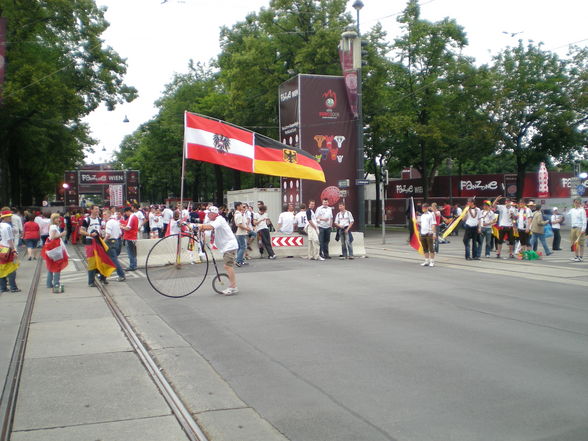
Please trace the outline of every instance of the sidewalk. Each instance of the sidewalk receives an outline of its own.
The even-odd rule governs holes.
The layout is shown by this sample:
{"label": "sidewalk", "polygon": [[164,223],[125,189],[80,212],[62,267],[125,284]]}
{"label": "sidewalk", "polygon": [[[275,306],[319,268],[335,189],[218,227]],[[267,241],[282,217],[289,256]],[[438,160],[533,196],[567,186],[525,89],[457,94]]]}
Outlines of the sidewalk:
{"label": "sidewalk", "polygon": [[[32,318],[20,385],[11,440],[16,441],[119,440],[145,440],[148,433],[151,441],[183,441],[187,439],[163,398],[141,364],[97,289],[88,289],[85,271],[76,270],[76,262],[72,261],[63,273],[66,293],[52,294],[45,286],[46,270],[42,272]],[[28,287],[23,281],[32,279],[31,262],[25,262],[17,279],[23,289],[22,302],[26,301]],[[17,309],[13,314],[20,319]],[[7,347],[3,338],[3,349]]]}

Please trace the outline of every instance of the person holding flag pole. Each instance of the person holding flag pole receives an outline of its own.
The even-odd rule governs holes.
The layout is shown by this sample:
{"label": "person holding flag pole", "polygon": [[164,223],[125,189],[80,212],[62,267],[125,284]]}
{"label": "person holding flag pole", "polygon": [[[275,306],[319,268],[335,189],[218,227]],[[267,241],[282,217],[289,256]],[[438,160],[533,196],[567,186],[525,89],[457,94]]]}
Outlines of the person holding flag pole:
{"label": "person holding flag pole", "polygon": [[421,266],[435,267],[434,257],[435,259],[434,244],[437,234],[436,216],[427,203],[422,204],[422,215],[417,220],[414,208],[414,201],[411,197],[411,217],[414,227],[415,225],[413,237],[410,242],[412,247],[416,249],[419,253],[424,254],[425,260],[421,265]]}

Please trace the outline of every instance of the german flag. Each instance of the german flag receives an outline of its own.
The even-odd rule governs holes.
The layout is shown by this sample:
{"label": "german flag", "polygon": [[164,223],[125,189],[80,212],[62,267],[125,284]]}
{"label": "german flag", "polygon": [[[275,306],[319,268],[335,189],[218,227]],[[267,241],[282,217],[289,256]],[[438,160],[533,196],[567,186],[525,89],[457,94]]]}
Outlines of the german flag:
{"label": "german flag", "polygon": [[255,146],[254,173],[294,178],[313,180],[325,182],[325,178],[324,173],[320,165],[314,156],[302,150],[289,146],[256,133],[254,138]]}
{"label": "german flag", "polygon": [[411,214],[411,218],[412,232],[410,238],[409,245],[421,254],[424,254],[424,252],[418,227],[416,214],[414,206],[414,201],[412,197],[410,201]]}
{"label": "german flag", "polygon": [[108,247],[102,239],[103,238],[96,238],[92,241],[92,245],[86,247],[87,267],[88,270],[96,270],[105,277],[109,277],[116,269],[116,267],[107,253]]}

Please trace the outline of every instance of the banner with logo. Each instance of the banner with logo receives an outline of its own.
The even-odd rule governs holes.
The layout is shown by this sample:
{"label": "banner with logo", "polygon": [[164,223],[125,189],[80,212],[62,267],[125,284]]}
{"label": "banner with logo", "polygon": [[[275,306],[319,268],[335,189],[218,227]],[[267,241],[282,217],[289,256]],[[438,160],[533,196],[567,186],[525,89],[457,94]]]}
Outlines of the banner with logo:
{"label": "banner with logo", "polygon": [[116,207],[120,207],[123,206],[124,202],[123,185],[110,185],[109,188],[110,206]]}
{"label": "banner with logo", "polygon": [[[354,118],[349,106],[344,78],[339,76],[299,75],[300,147],[319,161],[325,175],[326,183],[304,180],[301,184],[301,203],[313,198],[319,206],[323,198],[328,198],[330,206],[336,209],[339,202],[345,202],[346,208],[356,215],[358,210],[355,180],[357,172],[356,147],[357,138]],[[349,179],[351,184],[350,188],[339,188],[338,182]]]}

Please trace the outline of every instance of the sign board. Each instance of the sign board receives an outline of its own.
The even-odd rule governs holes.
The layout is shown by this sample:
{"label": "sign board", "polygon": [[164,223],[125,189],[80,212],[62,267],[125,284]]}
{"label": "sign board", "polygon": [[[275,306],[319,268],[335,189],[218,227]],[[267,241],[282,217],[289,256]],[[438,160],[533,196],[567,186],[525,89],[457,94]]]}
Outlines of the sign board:
{"label": "sign board", "polygon": [[338,183],[338,187],[341,188],[348,188],[350,185],[350,180],[348,179],[344,179],[346,180],[339,180]]}
{"label": "sign board", "polygon": [[569,179],[570,191],[570,196],[573,197],[578,196],[578,188],[581,184],[581,179],[577,177],[573,177]]}
{"label": "sign board", "polygon": [[355,182],[356,185],[367,185],[369,184],[369,180],[367,179],[356,179]]}
{"label": "sign board", "polygon": [[347,190],[340,190],[339,195],[340,193],[340,197],[345,198],[346,198],[348,194]]}

